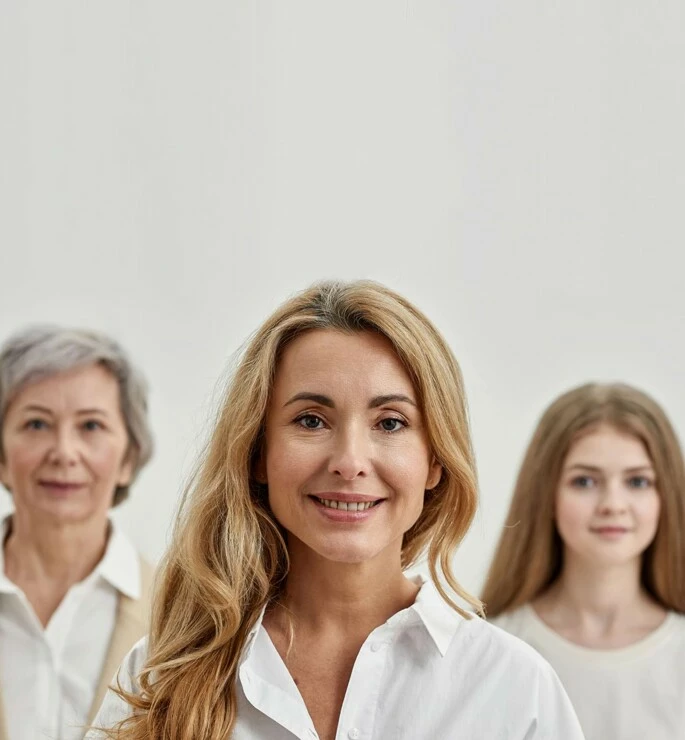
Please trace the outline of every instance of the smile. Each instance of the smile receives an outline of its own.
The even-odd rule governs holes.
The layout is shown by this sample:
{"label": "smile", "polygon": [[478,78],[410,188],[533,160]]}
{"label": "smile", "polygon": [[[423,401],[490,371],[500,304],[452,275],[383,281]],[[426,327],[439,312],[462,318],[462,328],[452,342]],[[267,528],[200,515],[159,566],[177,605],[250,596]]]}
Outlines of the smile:
{"label": "smile", "polygon": [[367,510],[380,503],[380,500],[363,502],[346,502],[329,499],[323,499],[318,497],[314,497],[318,502],[327,508],[353,512]]}

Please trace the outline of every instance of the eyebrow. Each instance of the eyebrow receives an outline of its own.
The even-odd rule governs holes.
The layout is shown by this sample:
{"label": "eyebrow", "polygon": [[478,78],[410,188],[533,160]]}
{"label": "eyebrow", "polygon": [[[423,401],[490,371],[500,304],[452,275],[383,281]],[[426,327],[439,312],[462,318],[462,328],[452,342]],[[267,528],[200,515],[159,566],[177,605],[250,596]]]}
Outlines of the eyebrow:
{"label": "eyebrow", "polygon": [[[331,398],[326,395],[308,392],[301,392],[296,394],[285,403],[284,407],[296,402],[304,400],[312,401],[328,408],[335,408],[335,404]],[[387,394],[374,397],[369,401],[368,408],[370,409],[379,407],[389,403],[396,402],[407,403],[417,408],[417,404],[413,399],[406,395],[402,394]]]}
{"label": "eyebrow", "polygon": [[[54,412],[50,409],[36,404],[31,404],[22,408],[22,411],[27,412],[39,412],[48,415],[53,415]],[[98,408],[88,408],[86,409],[81,409],[76,412],[79,415],[89,415],[98,414],[103,416],[107,416],[107,412],[105,410]]]}
{"label": "eyebrow", "polygon": [[51,409],[35,404],[29,404],[31,405],[24,406],[21,410],[24,412],[38,412],[43,413],[48,415],[52,415],[53,413]]}
{"label": "eyebrow", "polygon": [[[566,468],[567,473],[575,469],[584,470],[597,473],[604,473],[603,469],[599,467],[578,463]],[[642,471],[649,471],[654,472],[653,466],[649,465],[642,465],[624,469],[623,473],[634,473]]]}

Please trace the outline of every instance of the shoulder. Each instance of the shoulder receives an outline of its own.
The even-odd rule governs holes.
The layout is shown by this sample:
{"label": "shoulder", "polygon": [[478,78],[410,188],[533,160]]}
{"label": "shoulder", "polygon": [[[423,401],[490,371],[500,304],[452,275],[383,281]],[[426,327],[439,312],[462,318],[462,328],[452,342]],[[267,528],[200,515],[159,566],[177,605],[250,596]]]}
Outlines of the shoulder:
{"label": "shoulder", "polygon": [[[124,658],[118,672],[123,679],[123,673],[131,681],[130,686],[134,688],[135,677],[142,669],[147,658],[148,646],[148,637],[146,636],[138,640],[138,642],[132,647]],[[129,687],[127,690],[131,690]]]}
{"label": "shoulder", "polygon": [[665,642],[669,645],[669,649],[675,649],[678,654],[681,654],[681,650],[685,649],[685,615],[674,611],[669,611],[666,619],[662,627],[657,629],[657,634],[662,633],[665,638]]}
{"label": "shoulder", "polygon": [[139,556],[140,581],[141,583],[141,598],[146,601],[150,601],[151,597],[155,572],[155,568],[143,558]]}
{"label": "shoulder", "polygon": [[450,649],[452,660],[465,671],[470,683],[478,686],[484,702],[492,706],[498,706],[505,716],[525,717],[538,730],[529,737],[578,739],[582,738],[582,733],[569,699],[555,671],[542,655],[521,639],[499,627],[475,616],[460,627],[462,639],[455,639]]}
{"label": "shoulder", "polygon": [[[146,661],[148,649],[148,638],[143,636],[133,647],[124,658],[115,676],[112,681],[112,685],[117,687],[128,693],[139,693],[140,689],[137,678]],[[93,727],[86,736],[85,740],[98,740],[106,736],[98,728],[107,729],[112,728],[131,714],[129,705],[118,695],[109,688],[93,722]]]}
{"label": "shoulder", "polygon": [[520,609],[500,616],[496,620],[490,621],[475,617],[465,623],[465,632],[470,635],[472,641],[478,644],[480,653],[495,662],[519,670],[546,674],[551,668],[545,659],[532,647],[518,636],[519,629],[523,624],[525,618]]}
{"label": "shoulder", "polygon": [[523,632],[529,620],[530,605],[526,604],[517,608],[507,611],[487,620],[489,624],[494,625],[507,632],[518,636]]}
{"label": "shoulder", "polygon": [[675,630],[681,633],[685,633],[685,614],[673,611],[670,611],[668,614],[669,618],[673,623]]}

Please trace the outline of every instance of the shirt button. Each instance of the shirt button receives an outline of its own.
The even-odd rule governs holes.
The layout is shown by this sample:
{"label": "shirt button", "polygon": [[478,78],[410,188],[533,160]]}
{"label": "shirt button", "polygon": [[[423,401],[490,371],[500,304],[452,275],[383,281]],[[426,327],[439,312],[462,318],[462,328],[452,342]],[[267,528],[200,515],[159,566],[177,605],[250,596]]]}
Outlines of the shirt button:
{"label": "shirt button", "polygon": [[371,643],[370,648],[372,652],[376,652],[382,648],[383,643],[379,641],[375,641]]}
{"label": "shirt button", "polygon": [[352,740],[357,740],[360,738],[361,734],[360,730],[357,728],[351,728],[348,733],[348,737]]}

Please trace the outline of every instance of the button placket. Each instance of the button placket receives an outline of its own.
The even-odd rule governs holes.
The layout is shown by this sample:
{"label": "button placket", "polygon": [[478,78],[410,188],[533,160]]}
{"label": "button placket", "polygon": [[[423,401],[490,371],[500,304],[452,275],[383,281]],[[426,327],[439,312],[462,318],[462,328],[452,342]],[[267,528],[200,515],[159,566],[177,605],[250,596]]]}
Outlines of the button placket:
{"label": "button placket", "polygon": [[367,739],[372,737],[373,729],[382,680],[387,660],[387,647],[391,644],[393,631],[384,625],[372,633],[358,655],[352,673],[343,705],[339,722],[340,733],[337,737],[353,740]]}

